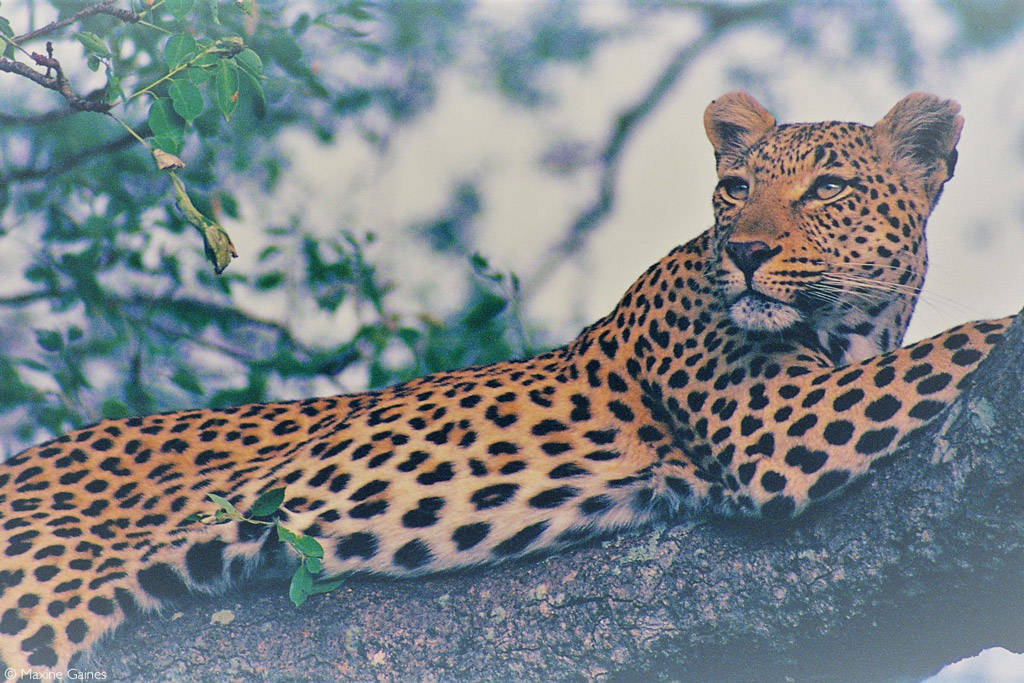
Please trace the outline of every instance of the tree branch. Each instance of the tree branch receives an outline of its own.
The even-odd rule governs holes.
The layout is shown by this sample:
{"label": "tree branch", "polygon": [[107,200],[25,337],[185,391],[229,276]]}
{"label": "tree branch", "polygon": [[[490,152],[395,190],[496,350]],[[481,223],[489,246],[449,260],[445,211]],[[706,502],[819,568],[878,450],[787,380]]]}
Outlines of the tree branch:
{"label": "tree branch", "polygon": [[94,100],[80,97],[74,92],[65,78],[57,60],[52,60],[52,64],[46,64],[48,73],[51,68],[56,68],[56,76],[50,76],[40,73],[23,63],[14,61],[4,57],[0,57],[0,72],[4,72],[16,74],[26,78],[45,88],[55,91],[64,97],[71,108],[77,111],[87,111],[105,113],[111,109],[113,105],[103,100]]}
{"label": "tree branch", "polygon": [[[1024,320],[1021,314],[943,421],[917,436],[904,452],[858,487],[785,528],[762,528],[725,521],[693,522],[614,537],[604,543],[532,563],[402,582],[354,578],[342,590],[293,609],[284,587],[233,594],[185,607],[181,619],[140,618],[95,652],[88,663],[116,679],[151,679],[162,671],[182,673],[183,662],[203,661],[202,670],[186,669],[184,675],[207,681],[234,677],[254,681],[329,680],[678,680],[682,681],[811,680],[848,681],[918,679],[955,660],[995,644],[1024,650],[1024,579],[1024,468],[1019,467],[1024,441]],[[228,625],[211,624],[211,613],[228,609],[235,619]],[[274,638],[264,637],[271,622]]]}

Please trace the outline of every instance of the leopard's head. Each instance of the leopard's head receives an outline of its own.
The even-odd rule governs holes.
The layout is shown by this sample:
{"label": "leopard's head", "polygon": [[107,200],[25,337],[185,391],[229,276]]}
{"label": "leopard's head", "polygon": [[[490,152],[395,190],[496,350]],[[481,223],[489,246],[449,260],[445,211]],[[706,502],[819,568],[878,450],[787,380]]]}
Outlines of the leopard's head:
{"label": "leopard's head", "polygon": [[813,331],[836,364],[846,364],[893,348],[901,342],[922,285],[927,265],[924,226],[956,164],[956,147],[963,122],[956,102],[917,92],[901,100],[874,126],[841,122],[777,125],[774,118],[747,93],[732,92],[710,103],[705,114],[705,128],[715,151],[719,181],[713,195],[715,217],[709,273],[732,321],[741,329],[757,332],[783,332],[800,325]]}

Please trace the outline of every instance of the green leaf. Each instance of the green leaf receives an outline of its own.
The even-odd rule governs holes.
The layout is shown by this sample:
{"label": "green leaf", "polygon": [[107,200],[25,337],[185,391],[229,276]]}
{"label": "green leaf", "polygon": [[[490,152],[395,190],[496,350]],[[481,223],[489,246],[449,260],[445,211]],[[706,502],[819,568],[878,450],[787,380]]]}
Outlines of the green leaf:
{"label": "green leaf", "polygon": [[211,501],[212,501],[222,510],[232,517],[239,517],[241,516],[229,501],[223,497],[212,493],[206,494]]}
{"label": "green leaf", "polygon": [[343,6],[338,9],[343,13],[346,14],[356,21],[365,21],[373,19],[373,15],[364,9],[366,3],[359,0],[352,0],[347,6]]}
{"label": "green leaf", "polygon": [[258,277],[254,283],[256,288],[264,291],[276,288],[284,281],[284,274],[280,271],[272,271]]}
{"label": "green leaf", "polygon": [[304,535],[296,535],[295,539],[290,541],[292,546],[305,557],[309,557],[322,558],[324,554],[323,546],[313,537]]}
{"label": "green leaf", "polygon": [[37,343],[46,351],[51,352],[55,352],[63,349],[64,345],[62,337],[59,332],[50,330],[36,330]]}
{"label": "green leaf", "polygon": [[204,105],[202,96],[197,86],[188,79],[177,79],[172,82],[168,90],[172,103],[173,109],[190,124],[203,113]]}
{"label": "green leaf", "polygon": [[332,108],[335,113],[345,115],[363,110],[373,103],[373,94],[370,90],[363,88],[352,88],[338,95],[332,102]]}
{"label": "green leaf", "polygon": [[168,68],[172,70],[184,63],[194,56],[196,52],[196,41],[192,36],[186,33],[178,33],[170,37],[165,46],[164,51],[164,55]]}
{"label": "green leaf", "polygon": [[112,73],[112,72],[108,67],[107,72],[108,81],[106,87],[107,101],[114,104],[119,98],[126,103],[126,96],[122,87],[121,86],[121,79]]}
{"label": "green leaf", "polygon": [[[49,372],[51,367],[46,364],[29,358],[18,359],[18,364],[27,368],[42,372]],[[4,371],[9,367],[14,367],[9,365],[9,361],[5,359],[0,358],[0,386],[3,386],[2,382],[6,382],[9,378],[5,376]]]}
{"label": "green leaf", "polygon": [[293,575],[289,589],[289,596],[296,607],[301,606],[312,593],[314,586],[313,577],[303,564],[300,566]]}
{"label": "green leaf", "polygon": [[166,136],[154,136],[153,141],[154,145],[161,150],[173,155],[179,154],[181,150],[181,140],[176,139]]}
{"label": "green leaf", "polygon": [[414,328],[406,327],[402,327],[397,332],[397,336],[411,349],[415,347],[423,336],[421,331]]}
{"label": "green leaf", "polygon": [[263,64],[261,59],[256,52],[249,48],[246,48],[234,57],[235,62],[246,71],[254,75],[259,76],[263,70]]}
{"label": "green leaf", "polygon": [[322,569],[322,560],[317,557],[306,557],[303,563],[307,570],[313,575],[319,574]]}
{"label": "green leaf", "polygon": [[214,75],[212,69],[191,67],[186,72],[191,81],[196,84],[199,85],[206,82]]}
{"label": "green leaf", "polygon": [[262,84],[258,78],[250,73],[246,70],[241,71],[256,95],[261,107],[265,110],[267,106],[267,99]]}
{"label": "green leaf", "polygon": [[[14,31],[9,22],[5,17],[0,17],[0,33],[8,37],[13,38],[15,34]],[[3,56],[13,60],[15,52],[13,42],[2,41],[4,46],[2,53]]]}
{"label": "green leaf", "polygon": [[166,0],[165,5],[167,9],[175,18],[182,19],[192,10],[195,0]]}
{"label": "green leaf", "polygon": [[111,54],[104,40],[99,36],[90,32],[79,32],[74,35],[83,45],[87,51],[101,57],[110,57]]}
{"label": "green leaf", "polygon": [[238,68],[232,60],[222,60],[217,70],[215,84],[216,101],[225,119],[229,119],[236,106],[238,98]]}
{"label": "green leaf", "polygon": [[215,41],[212,47],[211,54],[228,58],[233,57],[243,51],[245,48],[244,40],[238,36],[226,36]]}
{"label": "green leaf", "polygon": [[471,327],[478,327],[488,322],[501,313],[507,306],[507,300],[495,294],[488,292],[484,292],[481,296],[480,300],[475,303],[463,317],[464,324]]}
{"label": "green leaf", "polygon": [[188,392],[197,395],[201,395],[205,392],[197,376],[191,370],[184,366],[179,366],[175,373],[170,378],[173,383]]}
{"label": "green leaf", "polygon": [[279,523],[277,523],[276,527],[278,539],[293,546],[295,541],[300,537],[297,534]]}
{"label": "green leaf", "polygon": [[285,71],[294,76],[305,77],[311,74],[302,49],[293,35],[285,31],[276,31],[271,37],[268,46],[268,54],[272,56]]}
{"label": "green leaf", "polygon": [[101,413],[104,418],[112,418],[116,419],[128,417],[130,414],[128,407],[120,401],[115,399],[106,399],[101,405]]}
{"label": "green leaf", "polygon": [[279,509],[285,498],[285,486],[267,491],[259,496],[249,511],[249,516],[255,518],[261,518],[270,516]]}
{"label": "green leaf", "polygon": [[[179,142],[183,139],[185,130],[180,121],[172,112],[170,102],[164,98],[153,100],[149,110],[147,122],[154,137],[159,138],[165,138]],[[164,148],[167,152],[176,153],[180,150],[172,150]]]}
{"label": "green leaf", "polygon": [[470,265],[474,270],[481,271],[488,270],[490,266],[488,260],[484,256],[477,252],[470,257]]}
{"label": "green leaf", "polygon": [[227,192],[221,191],[219,196],[223,212],[229,217],[237,220],[239,217],[239,209],[238,202],[235,196]]}
{"label": "green leaf", "polygon": [[291,28],[293,35],[299,36],[306,31],[310,24],[311,20],[309,13],[302,13],[293,23]]}
{"label": "green leaf", "polygon": [[258,256],[258,260],[263,261],[276,254],[281,253],[282,249],[276,245],[269,245],[262,250]]}

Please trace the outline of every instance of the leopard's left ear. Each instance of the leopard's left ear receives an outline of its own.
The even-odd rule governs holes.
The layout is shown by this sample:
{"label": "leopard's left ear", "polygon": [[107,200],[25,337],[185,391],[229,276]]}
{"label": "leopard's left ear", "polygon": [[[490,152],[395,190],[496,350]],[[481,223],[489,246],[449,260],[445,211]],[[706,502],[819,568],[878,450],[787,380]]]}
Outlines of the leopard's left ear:
{"label": "leopard's left ear", "polygon": [[898,170],[909,176],[920,180],[932,206],[937,202],[944,183],[952,177],[957,160],[956,148],[964,121],[957,102],[926,93],[914,92],[898,102],[873,128],[872,133],[876,148]]}

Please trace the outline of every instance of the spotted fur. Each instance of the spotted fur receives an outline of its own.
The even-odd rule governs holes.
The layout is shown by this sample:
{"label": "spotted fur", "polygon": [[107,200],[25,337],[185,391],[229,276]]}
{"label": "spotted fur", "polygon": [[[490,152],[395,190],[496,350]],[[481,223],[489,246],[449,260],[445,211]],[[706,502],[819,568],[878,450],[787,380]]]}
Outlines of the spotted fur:
{"label": "spotted fur", "polygon": [[875,127],[844,123],[779,125],[748,95],[733,92],[710,104],[705,121],[721,180],[715,194],[716,226],[648,268],[612,312],[566,346],[533,358],[432,375],[384,390],[356,395],[181,412],[101,422],[24,451],[0,468],[0,653],[6,666],[58,671],[132,612],[158,608],[184,591],[216,592],[271,563],[293,559],[264,526],[248,523],[196,525],[187,516],[208,508],[207,493],[218,493],[244,511],[265,491],[287,486],[281,518],[289,527],[320,539],[326,573],[364,572],[405,577],[516,558],[666,515],[705,511],[788,519],[842,489],[892,452],[908,434],[942,414],[1006,326],[1006,320],[971,323],[905,348],[899,348],[925,272],[924,224],[953,168],[961,121],[954,103],[918,93],[905,98]]}

